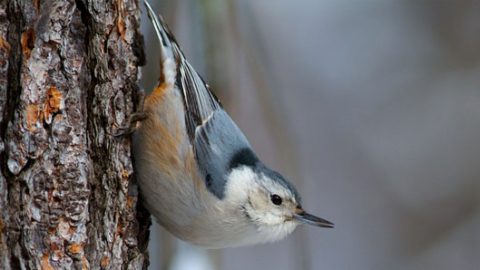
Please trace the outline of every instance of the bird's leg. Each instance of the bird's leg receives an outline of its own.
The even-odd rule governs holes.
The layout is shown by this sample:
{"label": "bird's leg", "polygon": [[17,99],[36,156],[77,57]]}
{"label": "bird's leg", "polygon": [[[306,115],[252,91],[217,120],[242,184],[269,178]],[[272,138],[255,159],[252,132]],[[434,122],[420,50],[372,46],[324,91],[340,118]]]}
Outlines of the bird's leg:
{"label": "bird's leg", "polygon": [[137,98],[136,111],[130,115],[126,125],[118,128],[111,134],[115,137],[127,136],[131,134],[136,130],[137,124],[138,122],[143,120],[146,119],[147,115],[145,111],[144,110],[145,92],[142,88],[138,87],[135,92],[137,93]]}

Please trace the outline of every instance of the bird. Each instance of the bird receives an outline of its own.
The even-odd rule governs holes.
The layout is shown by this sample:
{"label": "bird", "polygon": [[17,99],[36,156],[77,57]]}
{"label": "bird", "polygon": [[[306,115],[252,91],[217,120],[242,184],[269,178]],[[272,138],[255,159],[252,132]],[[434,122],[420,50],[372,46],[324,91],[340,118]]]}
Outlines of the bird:
{"label": "bird", "polygon": [[155,13],[148,2],[144,1],[149,19],[152,23],[159,41],[160,51],[160,79],[150,95],[145,98],[144,107],[145,119],[138,123],[134,133],[132,150],[136,175],[142,201],[146,208],[165,229],[180,239],[201,247],[213,249],[243,246],[276,241],[285,238],[300,224],[304,223],[320,227],[333,228],[333,223],[308,213],[303,209],[300,196],[294,186],[279,173],[271,169],[260,160],[244,134],[225,110],[208,85],[187,60],[174,36],[162,18]]}

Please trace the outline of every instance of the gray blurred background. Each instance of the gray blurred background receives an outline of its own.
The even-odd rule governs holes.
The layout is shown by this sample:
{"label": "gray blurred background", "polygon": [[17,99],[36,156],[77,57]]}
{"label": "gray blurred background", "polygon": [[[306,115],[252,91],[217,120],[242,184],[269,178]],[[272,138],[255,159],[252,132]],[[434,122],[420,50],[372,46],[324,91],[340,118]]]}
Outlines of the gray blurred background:
{"label": "gray blurred background", "polygon": [[[402,0],[394,1],[316,0],[229,0],[150,0],[155,9],[165,17],[190,61],[209,83],[263,160],[292,180],[303,196],[305,209],[336,223],[333,230],[301,226],[288,238],[277,243],[216,251],[204,251],[179,242],[155,224],[150,247],[151,269],[193,270],[214,269],[277,269],[405,269],[409,270],[442,269],[479,270],[480,263],[480,1],[434,1]],[[146,90],[152,89],[158,77],[158,45],[151,26],[144,15],[142,27],[149,61],[143,72],[142,83]]]}

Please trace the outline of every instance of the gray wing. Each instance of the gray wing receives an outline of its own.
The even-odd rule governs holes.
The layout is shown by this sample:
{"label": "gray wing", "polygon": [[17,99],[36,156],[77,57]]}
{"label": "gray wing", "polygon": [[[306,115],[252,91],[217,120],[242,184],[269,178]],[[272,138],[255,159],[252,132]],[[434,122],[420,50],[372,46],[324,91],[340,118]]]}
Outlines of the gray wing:
{"label": "gray wing", "polygon": [[245,136],[229,116],[222,108],[215,111],[203,125],[198,127],[196,131],[194,145],[198,164],[200,169],[204,174],[207,187],[214,195],[220,199],[224,198],[226,178],[232,168],[242,165],[247,165],[254,166],[258,161],[249,144]]}
{"label": "gray wing", "polygon": [[187,131],[190,138],[192,141],[194,138],[196,128],[204,123],[216,110],[223,110],[218,100],[208,88],[206,84],[200,76],[183,57],[177,75],[177,86],[182,90],[186,114],[186,121]]}

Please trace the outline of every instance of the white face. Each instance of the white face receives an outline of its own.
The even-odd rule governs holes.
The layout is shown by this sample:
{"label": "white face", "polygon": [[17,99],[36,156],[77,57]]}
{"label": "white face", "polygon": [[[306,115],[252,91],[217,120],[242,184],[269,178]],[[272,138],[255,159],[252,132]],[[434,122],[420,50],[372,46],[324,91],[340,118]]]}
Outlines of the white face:
{"label": "white face", "polygon": [[226,200],[230,203],[243,208],[245,217],[251,221],[255,226],[259,237],[259,242],[267,242],[279,240],[291,233],[299,223],[293,219],[294,212],[298,205],[292,192],[264,174],[256,174],[253,170],[246,166],[234,168],[229,176],[226,192]]}

